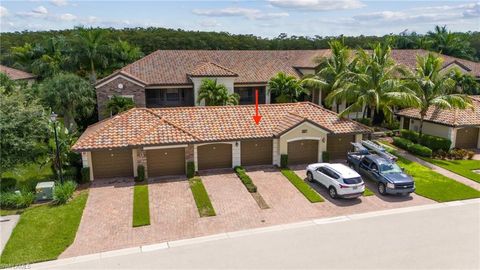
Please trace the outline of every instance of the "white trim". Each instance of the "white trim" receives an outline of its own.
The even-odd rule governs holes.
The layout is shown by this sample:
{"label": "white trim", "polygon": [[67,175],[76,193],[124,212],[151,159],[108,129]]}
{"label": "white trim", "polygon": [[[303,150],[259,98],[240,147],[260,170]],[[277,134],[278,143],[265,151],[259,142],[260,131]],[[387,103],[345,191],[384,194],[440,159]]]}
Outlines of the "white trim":
{"label": "white trim", "polygon": [[181,145],[175,145],[161,146],[157,146],[145,147],[142,149],[147,150],[164,149],[173,148],[185,148],[189,146],[187,144],[183,144]]}
{"label": "white trim", "polygon": [[97,89],[119,78],[125,79],[126,80],[132,83],[136,84],[140,86],[144,87],[147,85],[138,82],[127,77],[121,74],[117,74],[119,75],[114,76],[107,80],[95,86],[95,89]]}
{"label": "white trim", "polygon": [[232,145],[236,143],[237,142],[239,141],[235,141],[233,142],[215,142],[205,143],[199,144],[195,144],[195,146],[200,146],[212,144],[232,144]]}
{"label": "white trim", "polygon": [[178,88],[187,89],[193,89],[193,84],[191,85],[174,85],[156,86],[149,86],[145,87],[145,90],[165,89],[180,89]]}
{"label": "white trim", "polygon": [[326,134],[330,134],[330,132],[319,127],[310,123],[311,122],[304,121],[306,122],[303,122],[299,124],[285,133],[280,136],[281,137],[282,137],[290,133],[291,132],[292,132],[296,129],[303,124],[309,125],[309,126],[317,129]]}
{"label": "white trim", "polygon": [[298,141],[303,140],[319,140],[319,141],[323,138],[313,137],[298,137],[298,138],[287,140],[287,143],[290,142]]}

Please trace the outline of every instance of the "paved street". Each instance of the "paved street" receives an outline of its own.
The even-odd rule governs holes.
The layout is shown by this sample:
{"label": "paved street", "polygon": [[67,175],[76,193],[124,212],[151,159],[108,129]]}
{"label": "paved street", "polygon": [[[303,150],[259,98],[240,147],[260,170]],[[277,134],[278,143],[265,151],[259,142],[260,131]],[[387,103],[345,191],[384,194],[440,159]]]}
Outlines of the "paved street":
{"label": "paved street", "polygon": [[480,269],[480,201],[466,203],[458,202],[428,206],[418,206],[416,211],[399,211],[389,215],[363,214],[347,216],[346,221],[307,226],[235,237],[153,251],[100,259],[61,266],[43,265],[49,269],[97,269],[198,268],[312,268],[387,269]]}

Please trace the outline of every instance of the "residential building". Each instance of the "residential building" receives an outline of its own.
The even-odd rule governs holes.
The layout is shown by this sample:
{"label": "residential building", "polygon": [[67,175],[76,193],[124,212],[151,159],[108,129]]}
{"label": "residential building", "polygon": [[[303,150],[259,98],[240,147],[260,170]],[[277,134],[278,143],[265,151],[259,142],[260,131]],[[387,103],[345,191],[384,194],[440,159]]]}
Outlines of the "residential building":
{"label": "residential building", "polygon": [[36,79],[36,75],[17,69],[16,69],[2,65],[0,65],[0,73],[3,73],[12,80],[15,81],[22,81],[27,82],[30,86]]}

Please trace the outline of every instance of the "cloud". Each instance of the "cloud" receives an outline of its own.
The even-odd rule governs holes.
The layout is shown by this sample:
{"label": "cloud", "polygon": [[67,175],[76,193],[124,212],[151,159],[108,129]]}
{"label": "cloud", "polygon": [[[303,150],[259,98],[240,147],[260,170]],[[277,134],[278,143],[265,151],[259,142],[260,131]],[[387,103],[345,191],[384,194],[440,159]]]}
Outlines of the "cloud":
{"label": "cloud", "polygon": [[67,0],[52,0],[49,2],[53,5],[58,6],[64,6],[68,5],[68,4]]}
{"label": "cloud", "polygon": [[285,12],[273,13],[263,12],[257,9],[244,8],[230,7],[232,8],[214,9],[196,9],[192,11],[195,15],[214,17],[243,17],[247,18],[251,20],[265,20],[278,18],[285,17],[289,16],[289,14]]}
{"label": "cloud", "polygon": [[14,14],[19,17],[34,18],[48,18],[48,11],[44,6],[40,6],[38,7],[33,9],[33,10],[25,12],[18,12]]}
{"label": "cloud", "polygon": [[272,6],[281,8],[290,9],[295,9],[305,11],[326,11],[348,9],[354,9],[361,8],[366,5],[359,0],[267,0]]}
{"label": "cloud", "polygon": [[72,21],[78,18],[74,15],[69,13],[66,13],[59,16],[59,18],[60,20],[65,21]]}
{"label": "cloud", "polygon": [[478,2],[463,11],[463,16],[466,18],[474,18],[478,19],[480,16],[480,2]]}
{"label": "cloud", "polygon": [[0,18],[5,17],[9,15],[8,9],[2,6],[0,6]]}
{"label": "cloud", "polygon": [[32,10],[33,13],[42,14],[48,14],[48,10],[43,6],[40,6]]}

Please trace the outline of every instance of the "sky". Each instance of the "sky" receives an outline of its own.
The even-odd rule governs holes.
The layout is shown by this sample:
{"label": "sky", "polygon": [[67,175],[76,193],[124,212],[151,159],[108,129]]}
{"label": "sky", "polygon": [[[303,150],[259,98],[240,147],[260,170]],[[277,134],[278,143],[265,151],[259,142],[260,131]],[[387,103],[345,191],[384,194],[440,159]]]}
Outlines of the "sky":
{"label": "sky", "polygon": [[432,30],[435,25],[446,25],[451,31],[480,31],[480,1],[413,1],[329,0],[259,0],[243,1],[239,0],[225,1],[163,1],[159,0],[141,1],[122,1],[26,0],[20,1],[0,0],[0,32],[52,30],[69,29],[76,26],[125,28],[126,27],[160,27],[189,30],[228,32],[236,34],[249,34],[271,38],[283,33],[300,36],[328,36],[347,35],[351,36],[396,34],[404,31],[422,33]]}

